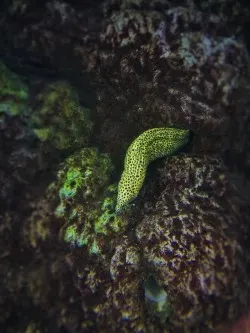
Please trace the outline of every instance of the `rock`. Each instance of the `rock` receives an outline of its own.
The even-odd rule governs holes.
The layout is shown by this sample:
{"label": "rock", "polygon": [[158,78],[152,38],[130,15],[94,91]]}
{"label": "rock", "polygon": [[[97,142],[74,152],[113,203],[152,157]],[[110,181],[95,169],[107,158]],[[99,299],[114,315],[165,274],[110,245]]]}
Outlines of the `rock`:
{"label": "rock", "polygon": [[143,202],[142,206],[144,210],[143,216],[136,228],[136,236],[143,255],[144,265],[168,295],[168,302],[173,312],[172,322],[178,327],[185,327],[192,330],[200,326],[200,331],[213,330],[218,323],[229,321],[233,321],[246,310],[249,296],[249,285],[246,267],[247,258],[245,248],[248,230],[248,218],[246,209],[249,205],[238,190],[233,186],[227,169],[221,159],[209,156],[197,157],[174,156],[163,163],[158,169],[157,181],[151,180],[144,190],[147,200]]}

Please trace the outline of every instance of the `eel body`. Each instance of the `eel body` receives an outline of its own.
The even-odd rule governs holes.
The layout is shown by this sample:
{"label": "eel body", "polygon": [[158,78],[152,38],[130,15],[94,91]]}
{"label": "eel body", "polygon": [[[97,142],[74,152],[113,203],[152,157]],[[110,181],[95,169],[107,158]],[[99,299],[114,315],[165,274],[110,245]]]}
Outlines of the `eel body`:
{"label": "eel body", "polygon": [[173,154],[188,142],[190,131],[188,130],[164,127],[165,128],[156,128],[148,130],[144,132],[132,142],[127,151],[125,159],[124,168],[118,187],[118,192],[116,209],[116,213],[122,212],[131,201],[136,198],[143,184],[145,177],[148,164],[152,161],[159,158]]}

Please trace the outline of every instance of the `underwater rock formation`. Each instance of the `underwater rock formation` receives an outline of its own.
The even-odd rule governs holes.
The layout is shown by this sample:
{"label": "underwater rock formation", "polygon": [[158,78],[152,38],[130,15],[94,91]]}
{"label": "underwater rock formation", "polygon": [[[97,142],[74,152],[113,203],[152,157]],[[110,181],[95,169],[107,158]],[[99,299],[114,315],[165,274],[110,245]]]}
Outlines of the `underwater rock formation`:
{"label": "underwater rock formation", "polygon": [[[134,212],[122,220],[129,222],[117,233],[109,232],[107,241],[101,233],[94,233],[94,220],[87,219],[86,209],[80,210],[89,200],[84,199],[84,184],[75,193],[71,188],[66,191],[74,194],[73,199],[68,202],[69,212],[74,212],[74,207],[78,207],[78,213],[68,218],[68,223],[83,219],[74,226],[80,227],[75,234],[81,235],[80,231],[88,221],[89,239],[95,239],[95,244],[99,244],[101,251],[92,251],[96,246],[69,240],[74,247],[67,259],[77,286],[84,301],[83,313],[87,317],[85,330],[108,332],[110,329],[137,332],[159,332],[163,330],[171,332],[215,332],[222,323],[234,322],[247,309],[249,297],[249,285],[247,271],[247,255],[245,250],[248,234],[247,226],[249,203],[241,194],[241,188],[237,188],[231,180],[231,175],[220,158],[208,156],[201,157],[178,155],[159,162],[156,170],[150,169],[149,179],[135,203]],[[59,180],[65,179],[66,171],[70,169],[67,163],[60,173]],[[62,200],[66,203],[66,197],[61,194]],[[82,201],[82,207],[77,201]]]}
{"label": "underwater rock formation", "polygon": [[[124,152],[131,141],[148,128],[169,126],[190,128],[199,136],[193,146],[193,150],[207,152],[223,152],[235,149],[242,152],[245,138],[246,115],[235,92],[241,76],[247,69],[247,62],[245,45],[242,40],[242,27],[248,16],[248,11],[236,1],[211,1],[181,1],[176,4],[163,1],[146,2],[142,1],[108,1],[79,4],[73,2],[47,1],[37,7],[24,1],[25,5],[10,3],[2,21],[2,28],[9,41],[1,40],[5,54],[9,54],[14,46],[19,49],[23,62],[36,62],[42,66],[53,66],[62,71],[70,67],[75,77],[87,74],[90,78],[84,84],[97,92],[97,127],[95,133],[97,143],[107,151],[120,156],[120,152]],[[7,19],[10,24],[3,24]],[[32,20],[27,19],[32,16]]]}
{"label": "underwater rock formation", "polygon": [[158,169],[157,178],[152,179],[145,188],[144,202],[142,204],[144,211],[142,219],[136,227],[136,235],[139,245],[142,249],[144,264],[167,293],[169,302],[173,312],[172,320],[176,325],[192,329],[200,322],[200,332],[212,331],[215,324],[234,320],[247,309],[249,296],[249,285],[246,267],[247,258],[244,246],[248,236],[248,214],[249,204],[241,194],[242,189],[236,190],[231,181],[229,172],[220,159],[208,156],[198,157],[174,156],[165,161]]}
{"label": "underwater rock formation", "polygon": [[[1,54],[10,68],[22,74],[33,90],[37,75],[49,85],[37,98],[31,95],[31,113],[25,114],[28,90],[21,84],[10,97],[17,96],[13,105],[18,111],[1,113],[0,131],[3,144],[0,148],[1,160],[0,268],[2,284],[0,290],[0,330],[7,333],[36,331],[61,332],[116,332],[213,333],[225,322],[231,324],[249,307],[248,263],[249,187],[249,106],[246,102],[247,89],[243,94],[241,89],[249,84],[243,77],[247,71],[248,58],[242,36],[242,26],[249,12],[236,1],[146,1],[140,0],[70,1],[14,1],[4,2],[0,24],[3,37],[0,41]],[[154,163],[150,167],[143,186],[129,214],[117,217],[115,211],[118,178],[127,147],[140,133],[151,128],[167,126],[190,129],[194,136],[185,154]],[[94,123],[91,139],[90,122],[80,102],[85,94],[93,89],[97,98],[91,111],[91,119]],[[68,108],[60,107],[64,97],[74,102]],[[66,85],[51,84],[51,79],[69,81]],[[61,158],[50,158],[58,148]],[[52,154],[44,154],[43,142]],[[41,167],[40,154],[47,168]],[[2,89],[5,100],[9,100],[8,94]],[[63,111],[64,118],[53,111]],[[78,96],[71,90],[77,86]],[[112,175],[113,164],[117,167]]]}
{"label": "underwater rock formation", "polygon": [[111,160],[107,154],[100,154],[96,148],[85,148],[66,159],[63,166],[57,175],[57,181],[51,184],[48,190],[48,194],[51,198],[53,195],[60,200],[55,210],[55,216],[64,220],[64,227],[62,233],[62,238],[74,247],[80,247],[87,246],[90,253],[99,255],[102,251],[102,246],[112,248],[112,242],[111,235],[122,232],[126,226],[126,221],[121,217],[116,216],[115,211],[115,205],[117,193],[117,184],[111,185],[110,181],[113,168]]}
{"label": "underwater rock formation", "polygon": [[34,178],[39,169],[38,154],[35,142],[35,137],[28,125],[27,115],[29,114],[28,101],[29,96],[27,83],[21,80],[19,76],[10,71],[3,63],[0,63],[0,150],[0,206],[3,210],[13,205],[15,206],[19,200],[19,197],[28,185]]}
{"label": "underwater rock formation", "polygon": [[0,114],[1,120],[4,114],[11,116],[19,115],[23,115],[27,114],[27,110],[28,108],[27,104],[29,96],[28,91],[28,86],[22,81],[18,75],[10,71],[6,65],[2,62],[0,62]]}
{"label": "underwater rock formation", "polygon": [[90,120],[90,110],[81,106],[76,93],[73,88],[66,82],[54,82],[45,87],[46,88],[36,96],[32,110],[31,121],[31,125],[34,132],[42,142],[46,142],[49,145],[61,150],[72,150],[86,146],[92,129],[92,123]]}
{"label": "underwater rock formation", "polygon": [[[108,187],[110,167],[107,157],[100,155],[94,149],[84,149],[80,152],[68,158],[58,174],[58,180],[48,188],[47,203],[54,202],[52,215],[45,210],[44,220],[50,223],[50,233],[49,237],[42,231],[39,243],[50,244],[52,235],[55,240],[60,234],[73,248],[66,257],[77,287],[83,300],[84,330],[108,332],[112,329],[128,331],[157,332],[166,329],[170,332],[215,332],[221,323],[233,322],[247,309],[249,296],[249,285],[247,273],[247,256],[245,250],[248,234],[247,226],[249,203],[241,194],[242,189],[235,186],[231,179],[231,175],[220,158],[207,156],[201,157],[190,157],[183,155],[170,157],[164,161],[158,161],[156,171],[151,168],[148,179],[135,203],[134,213],[120,221],[125,224],[118,230],[111,231],[115,216],[108,222],[106,234],[99,231],[96,223],[104,189]],[[27,234],[34,237],[35,217],[34,213],[24,226]],[[106,207],[110,215],[115,208],[115,202],[111,196]],[[106,181],[102,183],[105,178],[98,169],[105,171],[101,160],[108,162]],[[34,240],[31,236],[30,244],[34,247]],[[62,231],[52,233],[55,228]]]}

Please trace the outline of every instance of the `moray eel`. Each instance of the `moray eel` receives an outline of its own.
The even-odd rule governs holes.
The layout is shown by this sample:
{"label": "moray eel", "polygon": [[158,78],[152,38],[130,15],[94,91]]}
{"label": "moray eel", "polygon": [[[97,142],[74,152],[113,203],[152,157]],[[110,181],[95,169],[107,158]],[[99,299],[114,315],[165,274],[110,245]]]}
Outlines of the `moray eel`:
{"label": "moray eel", "polygon": [[147,167],[150,162],[158,158],[171,155],[177,151],[188,142],[190,131],[179,129],[165,127],[167,128],[156,128],[148,130],[144,132],[132,142],[127,151],[125,159],[124,168],[118,187],[118,192],[116,208],[115,210],[118,215],[120,213],[125,209],[129,202],[136,198],[144,182]]}

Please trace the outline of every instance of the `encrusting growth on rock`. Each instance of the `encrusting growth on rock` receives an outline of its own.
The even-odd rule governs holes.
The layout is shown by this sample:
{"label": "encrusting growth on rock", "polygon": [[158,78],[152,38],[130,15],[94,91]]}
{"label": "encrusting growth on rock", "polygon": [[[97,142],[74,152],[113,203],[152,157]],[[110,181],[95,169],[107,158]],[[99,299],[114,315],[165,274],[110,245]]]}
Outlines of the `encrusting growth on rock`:
{"label": "encrusting growth on rock", "polygon": [[127,151],[124,166],[124,170],[121,177],[118,188],[118,193],[116,209],[116,213],[120,213],[126,206],[130,202],[138,195],[144,181],[148,164],[155,159],[173,154],[188,142],[190,130],[186,130],[166,127],[167,128],[156,128],[148,130],[144,132],[132,142]]}

